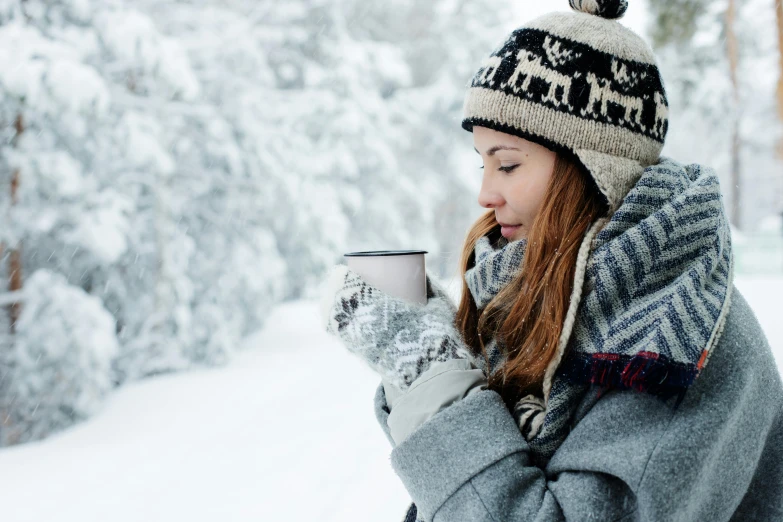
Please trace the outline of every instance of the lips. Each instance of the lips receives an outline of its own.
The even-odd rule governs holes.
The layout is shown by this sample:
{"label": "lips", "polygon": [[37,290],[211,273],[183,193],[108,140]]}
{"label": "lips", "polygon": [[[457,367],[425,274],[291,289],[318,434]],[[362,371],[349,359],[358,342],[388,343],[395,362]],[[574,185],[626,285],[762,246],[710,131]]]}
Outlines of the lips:
{"label": "lips", "polygon": [[519,229],[520,225],[515,225],[517,226],[501,226],[501,235],[508,239],[510,239],[518,229]]}

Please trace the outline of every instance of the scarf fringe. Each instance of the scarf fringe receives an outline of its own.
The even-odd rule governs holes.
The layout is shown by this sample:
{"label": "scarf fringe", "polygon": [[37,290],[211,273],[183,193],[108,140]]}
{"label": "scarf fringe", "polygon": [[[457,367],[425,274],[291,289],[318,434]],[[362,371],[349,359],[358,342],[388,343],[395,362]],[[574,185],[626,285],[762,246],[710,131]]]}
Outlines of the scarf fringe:
{"label": "scarf fringe", "polygon": [[665,401],[672,397],[677,397],[674,409],[678,408],[688,389],[697,377],[700,371],[696,365],[676,363],[653,352],[642,351],[631,356],[606,353],[587,354],[579,353],[571,353],[558,369],[558,373],[573,382],[594,384],[602,388],[599,395],[611,389],[632,390],[649,393]]}

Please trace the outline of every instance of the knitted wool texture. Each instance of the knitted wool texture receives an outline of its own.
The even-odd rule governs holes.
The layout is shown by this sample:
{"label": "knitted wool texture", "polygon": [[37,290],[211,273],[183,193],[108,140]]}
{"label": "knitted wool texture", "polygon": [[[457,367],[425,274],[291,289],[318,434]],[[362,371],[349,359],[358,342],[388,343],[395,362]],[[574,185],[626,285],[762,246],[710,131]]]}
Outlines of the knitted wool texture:
{"label": "knitted wool texture", "polygon": [[363,280],[361,276],[344,265],[336,265],[325,281],[320,304],[321,316],[326,331],[339,339],[349,351],[367,363],[369,367],[399,389],[407,390],[413,382],[435,362],[459,358],[475,359],[463,341],[454,323],[456,308],[442,287],[425,274],[428,301],[424,305],[391,296]]}
{"label": "knitted wool texture", "polygon": [[491,52],[468,83],[463,109],[462,127],[470,132],[477,125],[528,139],[551,149],[576,156],[586,167],[607,199],[611,210],[615,210],[644,167],[656,162],[663,147],[668,125],[668,106],[665,90],[652,49],[635,33],[614,20],[625,12],[627,1],[571,0],[570,6],[578,12],[555,12],[544,15],[515,30]]}
{"label": "knitted wool texture", "polygon": [[497,240],[496,244],[492,244],[488,234],[478,240],[474,248],[474,265],[466,271],[464,278],[478,310],[484,309],[487,305],[504,286],[513,280],[521,265],[527,245],[527,239],[523,238],[512,242],[501,236]]}

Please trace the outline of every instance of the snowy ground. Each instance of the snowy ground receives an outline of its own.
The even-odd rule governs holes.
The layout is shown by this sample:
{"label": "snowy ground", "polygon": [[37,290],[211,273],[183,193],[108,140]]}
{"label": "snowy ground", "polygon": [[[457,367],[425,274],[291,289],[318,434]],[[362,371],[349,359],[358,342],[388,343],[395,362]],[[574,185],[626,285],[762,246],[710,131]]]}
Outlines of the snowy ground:
{"label": "snowy ground", "polygon": [[[155,378],[123,388],[112,395],[101,412],[91,420],[44,441],[0,450],[0,519],[11,522],[59,520],[63,522],[112,521],[242,521],[399,522],[410,499],[389,465],[390,446],[373,416],[372,399],[379,378],[319,329],[317,303],[304,301],[279,307],[270,319],[269,328],[248,339],[248,349],[226,368]],[[783,278],[740,278],[736,285],[751,303],[773,346],[779,365],[783,369],[783,331],[782,312]]]}

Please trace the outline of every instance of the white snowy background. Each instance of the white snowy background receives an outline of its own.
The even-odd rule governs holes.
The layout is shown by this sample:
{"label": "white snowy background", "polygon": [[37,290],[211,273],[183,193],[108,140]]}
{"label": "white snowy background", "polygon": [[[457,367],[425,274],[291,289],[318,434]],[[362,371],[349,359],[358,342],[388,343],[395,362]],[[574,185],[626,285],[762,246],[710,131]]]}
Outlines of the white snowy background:
{"label": "white snowy background", "polygon": [[[427,270],[458,295],[457,260],[466,229],[479,216],[480,161],[459,122],[465,85],[485,55],[516,26],[543,12],[568,9],[568,1],[502,0],[248,0],[184,2],[141,0],[0,0],[0,273],[6,282],[22,274],[20,290],[0,289],[0,312],[17,302],[22,310],[12,332],[8,313],[0,313],[0,519],[4,521],[168,521],[173,520],[400,521],[410,499],[388,463],[390,447],[371,411],[378,377],[322,331],[317,312],[318,286],[327,270],[347,251],[406,248],[427,249]],[[632,0],[623,22],[655,44],[670,100],[670,128],[664,153],[681,161],[705,163],[719,171],[726,205],[732,196],[730,114],[740,115],[741,214],[733,229],[737,286],[754,310],[783,369],[783,171],[778,149],[783,138],[773,96],[780,70],[773,4],[767,0],[739,0],[736,27],[739,44],[739,112],[733,113],[723,23],[727,0]],[[660,36],[666,14],[686,3],[697,7],[693,25]]]}

